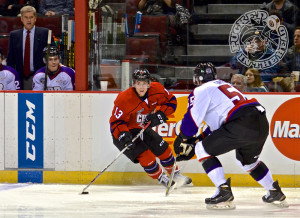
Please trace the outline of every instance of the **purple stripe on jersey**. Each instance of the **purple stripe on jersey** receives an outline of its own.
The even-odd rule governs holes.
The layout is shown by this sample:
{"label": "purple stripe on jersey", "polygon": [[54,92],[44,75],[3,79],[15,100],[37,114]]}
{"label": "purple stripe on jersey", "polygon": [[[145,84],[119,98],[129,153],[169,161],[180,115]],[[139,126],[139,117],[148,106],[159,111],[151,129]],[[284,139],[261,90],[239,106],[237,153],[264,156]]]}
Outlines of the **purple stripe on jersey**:
{"label": "purple stripe on jersey", "polygon": [[198,131],[198,127],[194,121],[191,115],[190,110],[187,110],[189,111],[185,114],[183,119],[182,122],[180,129],[183,134],[185,135],[183,136],[191,137],[195,135]]}
{"label": "purple stripe on jersey", "polygon": [[174,111],[176,110],[177,106],[176,104],[168,103],[164,104],[169,107],[172,107]]}
{"label": "purple stripe on jersey", "polygon": [[221,163],[218,163],[214,165],[213,166],[206,170],[206,174],[207,174],[213,170],[217,168],[222,167]]}
{"label": "purple stripe on jersey", "polygon": [[265,177],[269,171],[268,167],[261,176],[256,179],[256,181],[259,181]]}
{"label": "purple stripe on jersey", "polygon": [[245,107],[246,106],[257,105],[261,105],[257,102],[253,102],[245,104],[244,104],[237,108],[231,113],[227,119],[227,122],[230,120],[233,115],[241,109]]}

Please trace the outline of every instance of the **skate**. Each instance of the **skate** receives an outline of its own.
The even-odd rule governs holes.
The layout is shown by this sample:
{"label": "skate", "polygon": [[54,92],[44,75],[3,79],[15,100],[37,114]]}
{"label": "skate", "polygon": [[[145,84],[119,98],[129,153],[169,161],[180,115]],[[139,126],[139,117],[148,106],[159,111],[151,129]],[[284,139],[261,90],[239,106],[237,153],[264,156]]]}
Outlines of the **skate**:
{"label": "skate", "polygon": [[234,197],[231,190],[231,180],[229,177],[225,183],[219,186],[217,192],[210,198],[206,198],[205,201],[207,209],[235,209],[235,206],[232,201],[234,200]]}
{"label": "skate", "polygon": [[278,207],[284,208],[289,207],[289,206],[285,199],[286,199],[286,197],[281,190],[280,185],[279,187],[278,181],[275,181],[273,184],[273,189],[269,190],[267,194],[268,195],[263,196],[262,198],[263,202],[268,203],[274,205]]}
{"label": "skate", "polygon": [[181,170],[176,170],[174,175],[174,179],[176,183],[177,188],[185,185],[192,186],[193,186],[192,181],[192,179],[188,177],[181,174],[180,171]]}
{"label": "skate", "polygon": [[[166,187],[167,189],[169,181],[169,177],[164,173],[162,173],[159,177],[158,179],[159,183]],[[176,186],[176,184],[173,180],[170,187],[170,191],[169,189],[170,193]]]}

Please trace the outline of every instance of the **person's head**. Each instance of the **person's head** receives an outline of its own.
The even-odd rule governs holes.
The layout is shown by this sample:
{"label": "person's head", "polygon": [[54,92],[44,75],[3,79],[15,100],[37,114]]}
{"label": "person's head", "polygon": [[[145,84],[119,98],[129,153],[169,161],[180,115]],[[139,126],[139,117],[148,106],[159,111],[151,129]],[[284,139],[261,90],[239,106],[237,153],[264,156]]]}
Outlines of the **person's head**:
{"label": "person's head", "polygon": [[202,84],[216,79],[216,75],[217,75],[215,66],[211,63],[210,62],[208,63],[200,63],[195,67],[194,72],[193,81],[196,86],[198,86],[202,85]]}
{"label": "person's head", "polygon": [[294,81],[292,77],[284,77],[286,78],[282,78],[279,82],[279,85],[281,89],[280,91],[285,92],[294,92],[295,90],[295,86]]}
{"label": "person's head", "polygon": [[260,73],[258,69],[250,68],[245,72],[245,75],[247,79],[247,83],[249,87],[259,87],[263,85],[263,82],[261,78]]}
{"label": "person's head", "polygon": [[31,30],[34,26],[35,25],[37,16],[36,15],[36,9],[34,7],[30,6],[25,6],[20,9],[21,14],[21,20],[26,30]]}
{"label": "person's head", "polygon": [[132,85],[135,89],[139,97],[144,97],[147,91],[150,86],[150,74],[148,70],[146,69],[136,69],[133,74],[132,77]]}
{"label": "person's head", "polygon": [[[277,19],[275,20],[277,24],[278,23],[282,24],[283,23],[283,19],[282,12],[279,10],[272,10],[269,12],[269,16],[273,15],[277,16],[278,20]],[[271,22],[270,25],[272,26]],[[275,25],[274,23],[273,25]]]}
{"label": "person's head", "polygon": [[294,34],[294,44],[297,49],[300,49],[300,26],[299,26],[297,27],[296,28]]}
{"label": "person's head", "polygon": [[[48,69],[51,73],[56,73],[59,68],[60,64],[60,56],[58,48],[55,46],[50,46],[49,48],[49,52],[47,47],[44,48],[43,53],[43,60],[46,65],[48,63]],[[47,61],[47,53],[49,53],[48,60],[48,62]]]}
{"label": "person's head", "polygon": [[232,86],[242,92],[245,92],[247,87],[247,80],[246,76],[245,76],[241,74],[234,74],[231,79],[231,82]]}

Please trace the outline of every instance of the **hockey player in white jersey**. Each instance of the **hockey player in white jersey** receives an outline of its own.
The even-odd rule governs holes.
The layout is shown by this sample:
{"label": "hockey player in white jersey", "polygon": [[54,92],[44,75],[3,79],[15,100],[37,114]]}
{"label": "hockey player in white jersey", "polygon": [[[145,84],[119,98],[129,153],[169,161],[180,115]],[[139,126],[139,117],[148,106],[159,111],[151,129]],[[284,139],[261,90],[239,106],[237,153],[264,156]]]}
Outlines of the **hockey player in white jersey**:
{"label": "hockey player in white jersey", "polygon": [[[35,74],[33,78],[33,90],[45,90],[56,91],[65,90],[70,91],[75,89],[75,71],[71,68],[65,66],[60,63],[60,56],[58,48],[55,46],[50,46],[49,49],[48,67],[44,67],[38,70]],[[43,52],[43,59],[45,64],[47,64],[47,48],[45,48]],[[47,76],[48,77],[45,77],[45,73],[48,69]],[[45,87],[45,81],[47,81],[46,85]]]}
{"label": "hockey player in white jersey", "polygon": [[3,56],[3,52],[0,48],[0,90],[20,90],[20,78],[18,72],[13,68],[9,66],[3,65],[2,66]]}
{"label": "hockey player in white jersey", "polygon": [[[255,99],[249,99],[230,84],[216,79],[216,68],[210,63],[201,63],[195,67],[193,80],[197,86],[189,96],[188,112],[184,115],[180,129],[180,133],[175,140],[174,145],[175,153],[179,155],[176,160],[179,161],[191,159],[195,154],[208,176],[217,188],[216,193],[210,198],[206,198],[205,201],[208,209],[230,209],[235,208],[233,203],[234,197],[231,188],[231,182],[229,177],[226,181],[222,165],[217,156],[235,149],[236,155],[236,162],[245,172],[249,172],[253,179],[254,179],[267,190],[267,194],[261,198],[264,202],[277,204],[277,206],[284,207],[288,206],[285,200],[286,197],[281,190],[278,181],[274,182],[270,171],[266,165],[260,160],[259,156],[263,148],[266,139],[269,133],[269,125],[264,107]],[[197,140],[195,136],[204,120],[211,132],[206,130]],[[187,141],[192,141],[193,138],[196,143],[188,143]]]}

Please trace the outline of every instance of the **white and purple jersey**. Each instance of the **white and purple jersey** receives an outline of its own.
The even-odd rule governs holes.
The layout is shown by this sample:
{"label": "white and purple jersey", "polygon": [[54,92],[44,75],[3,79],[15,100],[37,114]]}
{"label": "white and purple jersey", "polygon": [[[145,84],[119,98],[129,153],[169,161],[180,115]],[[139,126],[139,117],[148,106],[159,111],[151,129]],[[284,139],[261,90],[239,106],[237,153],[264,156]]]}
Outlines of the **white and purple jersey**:
{"label": "white and purple jersey", "polygon": [[[60,66],[60,68],[57,73],[52,76],[48,73],[47,84],[47,90],[53,91],[68,90],[74,90],[75,88],[75,71],[71,68],[64,66]],[[33,90],[44,90],[45,74],[46,67],[43,67],[36,72],[33,78]]]}
{"label": "white and purple jersey", "polygon": [[0,90],[20,90],[20,80],[18,72],[13,68],[12,67],[3,65],[3,66],[0,67]]}
{"label": "white and purple jersey", "polygon": [[217,129],[223,124],[228,121],[235,111],[236,111],[243,106],[248,105],[259,105],[256,99],[248,100],[245,95],[244,95],[230,84],[220,80],[213,80],[202,85],[194,89],[192,93],[189,96],[189,101],[187,113],[185,114],[180,128],[182,133],[186,136],[190,137],[194,136],[204,120],[212,132]]}

